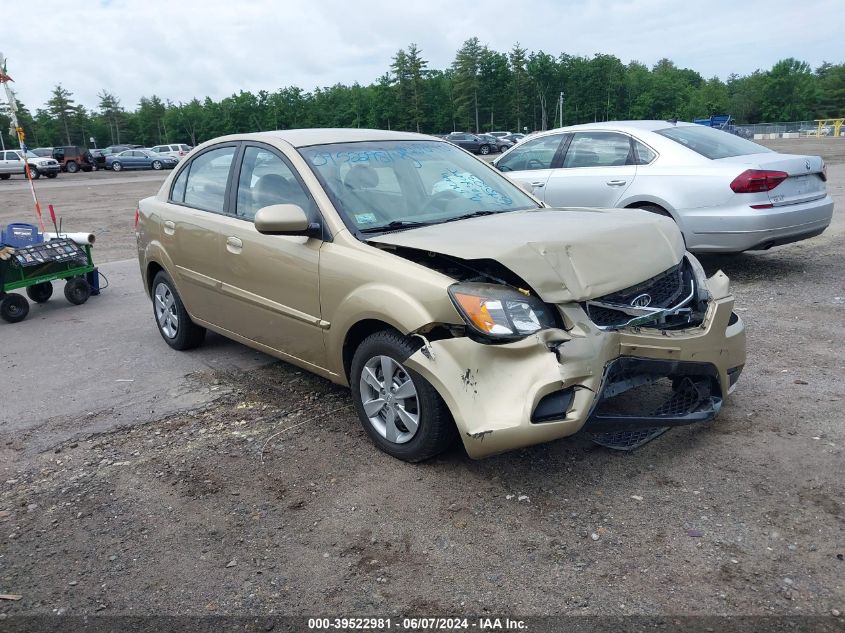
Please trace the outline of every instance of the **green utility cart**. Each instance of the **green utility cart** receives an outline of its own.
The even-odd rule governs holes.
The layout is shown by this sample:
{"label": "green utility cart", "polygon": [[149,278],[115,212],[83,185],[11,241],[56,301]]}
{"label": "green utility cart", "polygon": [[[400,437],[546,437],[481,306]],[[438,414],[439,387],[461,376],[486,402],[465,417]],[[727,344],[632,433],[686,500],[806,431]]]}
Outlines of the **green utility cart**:
{"label": "green utility cart", "polygon": [[37,303],[44,303],[53,295],[52,281],[66,279],[64,290],[65,298],[71,303],[77,305],[85,303],[96,288],[92,288],[91,279],[97,285],[97,270],[92,261],[90,245],[80,245],[69,239],[59,238],[15,247],[5,260],[0,260],[0,317],[7,322],[14,323],[25,319],[29,311],[29,304],[24,296],[11,291],[23,289],[31,300]]}

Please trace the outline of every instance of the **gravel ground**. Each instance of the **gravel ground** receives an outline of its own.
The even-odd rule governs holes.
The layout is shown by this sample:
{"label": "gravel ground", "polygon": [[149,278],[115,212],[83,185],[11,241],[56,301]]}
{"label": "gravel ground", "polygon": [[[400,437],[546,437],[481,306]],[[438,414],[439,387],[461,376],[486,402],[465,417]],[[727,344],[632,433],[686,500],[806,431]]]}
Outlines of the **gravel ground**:
{"label": "gravel ground", "polygon": [[[704,259],[708,273],[720,267],[732,278],[738,309],[748,326],[748,363],[737,390],[714,423],[674,430],[631,454],[600,449],[582,435],[474,463],[458,450],[421,465],[403,464],[377,451],[367,440],[349,406],[347,391],[281,362],[247,373],[199,373],[189,377],[197,386],[224,393],[213,405],[186,414],[65,442],[44,451],[33,438],[0,433],[0,593],[22,594],[20,602],[0,601],[0,614],[260,614],[391,615],[507,612],[525,614],[690,614],[823,615],[845,611],[845,496],[843,492],[845,299],[845,154],[830,153],[829,188],[839,204],[830,230],[816,239],[759,253]],[[106,227],[100,245],[114,260],[132,256],[125,230],[137,197],[158,187],[143,175],[126,175],[127,182],[51,189],[78,229]],[[99,201],[88,217],[78,210],[90,196]],[[41,191],[76,177],[64,175]],[[0,206],[0,223],[10,211]],[[93,174],[92,181],[117,175]]]}

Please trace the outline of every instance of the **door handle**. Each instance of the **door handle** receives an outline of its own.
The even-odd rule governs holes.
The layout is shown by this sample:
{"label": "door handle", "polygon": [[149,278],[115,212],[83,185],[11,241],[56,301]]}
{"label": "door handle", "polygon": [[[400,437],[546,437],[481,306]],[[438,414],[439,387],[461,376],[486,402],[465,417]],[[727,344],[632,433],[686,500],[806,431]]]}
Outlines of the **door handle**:
{"label": "door handle", "polygon": [[530,186],[534,188],[540,188],[544,187],[546,183],[544,182],[534,182],[530,183]]}
{"label": "door handle", "polygon": [[176,226],[173,221],[165,221],[163,224],[163,229],[165,234],[170,235],[174,235]]}
{"label": "door handle", "polygon": [[226,247],[229,252],[235,254],[240,254],[242,250],[243,244],[242,240],[234,236],[229,236],[226,240]]}
{"label": "door handle", "polygon": [[621,186],[625,185],[627,181],[625,180],[611,180],[606,182],[606,184],[610,186]]}

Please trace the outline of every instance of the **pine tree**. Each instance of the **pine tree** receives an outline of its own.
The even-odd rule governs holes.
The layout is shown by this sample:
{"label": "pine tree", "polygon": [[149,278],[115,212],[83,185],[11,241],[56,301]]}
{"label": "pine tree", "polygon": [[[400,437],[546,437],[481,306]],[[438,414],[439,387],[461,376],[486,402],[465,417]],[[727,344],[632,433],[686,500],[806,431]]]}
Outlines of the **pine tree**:
{"label": "pine tree", "polygon": [[71,145],[70,129],[69,124],[70,120],[74,115],[76,106],[72,97],[72,93],[59,84],[53,89],[51,98],[47,103],[48,110],[52,116],[60,120],[64,128],[65,136],[67,145]]}

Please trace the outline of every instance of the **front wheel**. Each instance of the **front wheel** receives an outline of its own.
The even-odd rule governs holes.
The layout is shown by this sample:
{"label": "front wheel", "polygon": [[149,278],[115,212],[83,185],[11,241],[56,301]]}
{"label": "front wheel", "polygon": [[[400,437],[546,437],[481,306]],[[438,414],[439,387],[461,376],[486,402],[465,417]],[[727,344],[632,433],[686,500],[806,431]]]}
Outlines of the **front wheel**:
{"label": "front wheel", "polygon": [[112,163],[112,170],[117,172],[121,171],[123,167],[121,163],[116,161]]}
{"label": "front wheel", "polygon": [[32,179],[35,180],[39,179],[41,175],[38,169],[33,167],[30,167],[30,174]]}
{"label": "front wheel", "polygon": [[162,169],[162,165],[161,161],[157,160],[156,160],[152,162],[152,169],[156,170],[160,170]]}
{"label": "front wheel", "polygon": [[65,285],[64,290],[65,299],[72,304],[77,305],[84,304],[89,298],[91,294],[91,286],[85,278],[79,277],[69,278]]}
{"label": "front wheel", "polygon": [[409,462],[418,462],[439,454],[454,444],[455,428],[447,407],[433,386],[421,376],[402,365],[420,346],[413,340],[394,331],[381,331],[366,338],[355,352],[351,366],[350,379],[354,407],[365,431],[379,448],[394,457]]}
{"label": "front wheel", "polygon": [[482,145],[479,150],[480,155],[488,155],[490,152],[490,147],[487,145]]}
{"label": "front wheel", "polygon": [[206,333],[205,329],[195,324],[190,318],[169,276],[161,270],[153,279],[153,291],[152,295],[154,314],[157,327],[162,337],[169,346],[178,350],[187,350],[199,346],[203,341]]}

